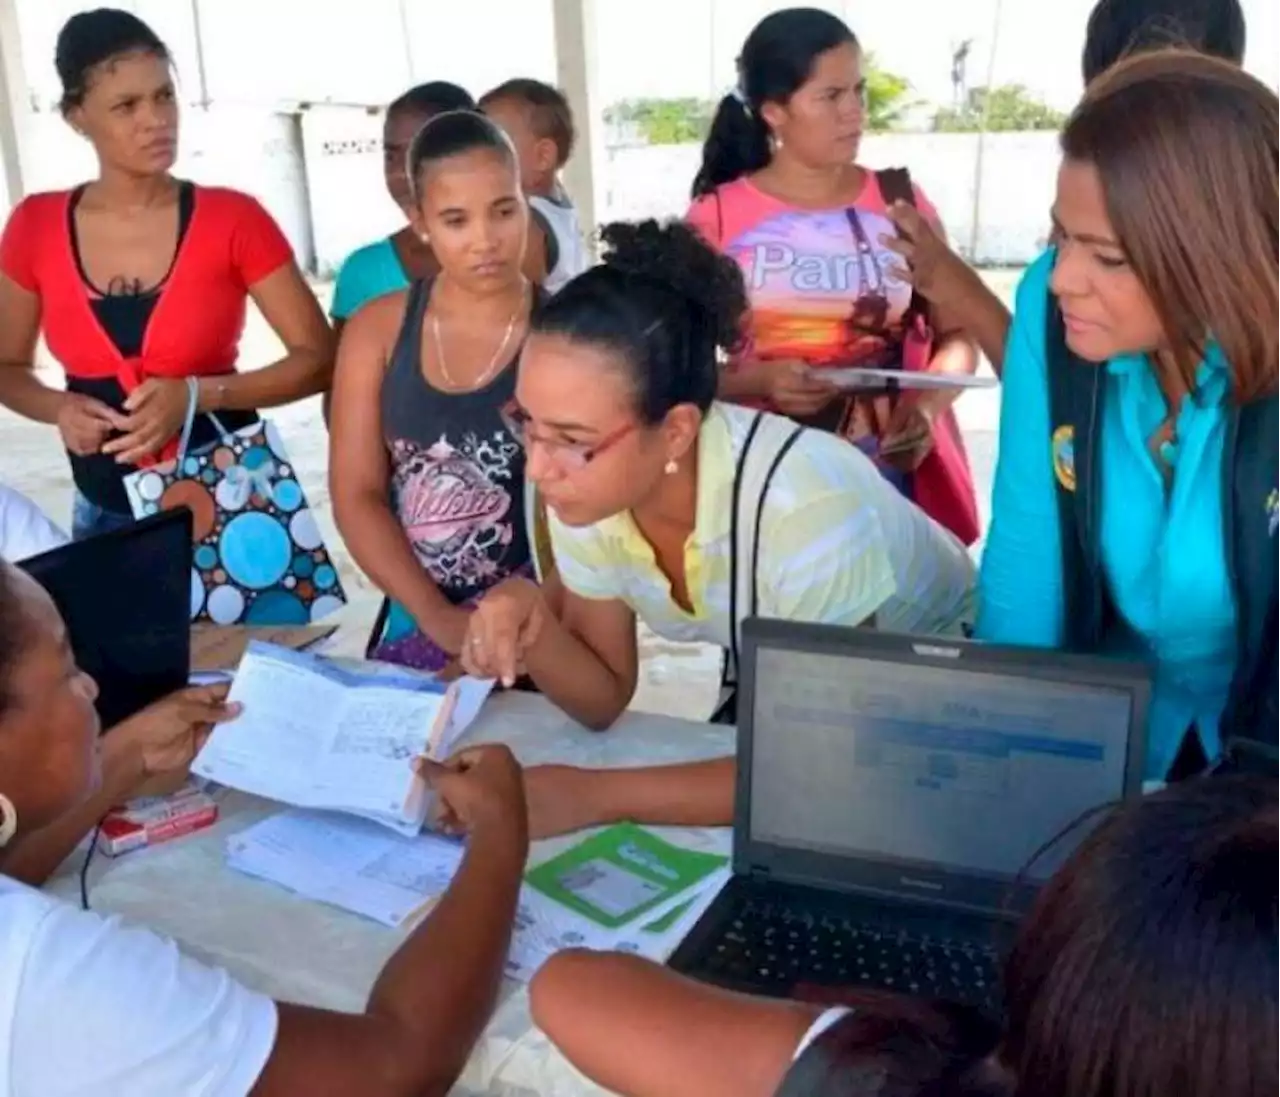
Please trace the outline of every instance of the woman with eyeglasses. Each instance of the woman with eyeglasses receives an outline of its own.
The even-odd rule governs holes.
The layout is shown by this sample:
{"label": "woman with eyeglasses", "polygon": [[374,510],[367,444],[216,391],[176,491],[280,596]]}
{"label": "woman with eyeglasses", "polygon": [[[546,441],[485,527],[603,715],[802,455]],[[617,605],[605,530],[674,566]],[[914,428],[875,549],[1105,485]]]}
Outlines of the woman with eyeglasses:
{"label": "woman with eyeglasses", "polygon": [[432,671],[455,666],[474,598],[499,581],[513,575],[534,579],[532,520],[526,510],[525,453],[501,414],[515,391],[515,363],[537,292],[522,272],[529,219],[514,148],[498,126],[476,111],[451,111],[433,117],[415,136],[408,154],[415,228],[427,237],[440,267],[439,275],[369,302],[348,321],[341,338],[332,412],[330,477],[337,525],[355,560],[390,600],[390,611],[369,652],[374,658]]}
{"label": "woman with eyeglasses", "polygon": [[[746,306],[743,279],[734,261],[715,252],[688,225],[647,223],[608,225],[601,234],[608,253],[603,263],[570,282],[536,311],[515,386],[528,477],[548,507],[550,535],[563,596],[561,613],[551,612],[544,590],[526,579],[508,579],[487,592],[469,618],[464,667],[510,681],[525,672],[552,701],[589,728],[610,727],[630,702],[637,683],[637,618],[666,639],[734,646],[739,621],[747,615],[929,633],[957,633],[970,617],[973,566],[961,543],[895,490],[861,451],[822,431],[802,428],[781,417],[715,401],[718,349],[735,346]],[[724,823],[732,800],[732,760],[696,771],[710,783],[692,790],[690,803]],[[735,599],[733,525],[750,524],[754,560],[738,561],[755,579],[755,606]],[[618,799],[610,809],[664,821],[672,810],[669,800],[641,809]],[[674,787],[658,780],[660,796]]]}

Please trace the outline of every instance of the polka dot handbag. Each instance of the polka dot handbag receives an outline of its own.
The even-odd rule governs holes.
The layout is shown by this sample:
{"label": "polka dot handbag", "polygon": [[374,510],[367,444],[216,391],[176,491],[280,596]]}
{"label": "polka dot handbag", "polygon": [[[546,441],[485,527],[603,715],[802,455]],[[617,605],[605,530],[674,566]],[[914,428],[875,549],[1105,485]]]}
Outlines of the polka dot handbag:
{"label": "polka dot handbag", "polygon": [[124,482],[134,516],[140,518],[183,505],[194,513],[194,546],[191,573],[191,618],[223,625],[300,625],[315,622],[345,606],[347,598],[276,426],[265,419],[236,431],[226,431],[214,415],[208,416],[222,437],[197,451],[187,449],[195,412],[195,384],[189,383],[191,396],[176,458],[131,473]]}

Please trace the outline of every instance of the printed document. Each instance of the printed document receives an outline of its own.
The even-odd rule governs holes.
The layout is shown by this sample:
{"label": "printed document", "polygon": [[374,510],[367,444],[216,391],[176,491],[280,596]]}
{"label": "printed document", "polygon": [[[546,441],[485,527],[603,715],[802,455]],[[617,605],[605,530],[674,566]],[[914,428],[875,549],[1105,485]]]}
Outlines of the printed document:
{"label": "printed document", "polygon": [[[447,686],[412,671],[355,670],[322,656],[252,641],[236,673],[228,698],[245,706],[239,718],[216,727],[191,767],[195,775],[236,789],[298,807],[339,811],[366,817],[407,835],[419,832],[430,800],[425,786],[411,770],[412,758],[423,754],[442,760],[477,712],[492,683]],[[461,693],[465,701],[462,721],[454,719]]]}
{"label": "printed document", "polygon": [[[676,847],[639,828],[625,824],[589,838],[530,871],[521,890],[505,972],[512,979],[526,983],[553,954],[568,948],[622,951],[663,962],[703,914],[731,876],[725,856]],[[367,820],[325,812],[291,809],[262,821],[229,838],[226,844],[226,864],[235,870],[282,887],[308,899],[338,907],[395,929],[410,926],[447,889],[461,864],[465,846],[458,840],[427,834],[405,837]]]}
{"label": "printed document", "polygon": [[461,861],[464,847],[456,840],[430,835],[400,836],[367,820],[312,811],[290,810],[268,818],[227,840],[227,864],[238,871],[276,883],[304,897],[337,906],[392,927],[401,926],[419,914],[448,887]]}

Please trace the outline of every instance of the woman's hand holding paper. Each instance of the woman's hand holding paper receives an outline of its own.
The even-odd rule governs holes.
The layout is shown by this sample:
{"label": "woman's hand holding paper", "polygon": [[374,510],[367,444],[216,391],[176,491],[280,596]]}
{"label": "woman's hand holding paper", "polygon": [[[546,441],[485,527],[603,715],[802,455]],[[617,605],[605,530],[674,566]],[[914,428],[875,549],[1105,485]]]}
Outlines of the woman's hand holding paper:
{"label": "woman's hand holding paper", "polygon": [[528,830],[527,813],[521,768],[506,745],[486,745],[464,749],[443,764],[422,757],[415,761],[415,769],[437,795],[438,801],[433,826],[442,832],[452,834],[495,828],[515,835],[527,843]]}

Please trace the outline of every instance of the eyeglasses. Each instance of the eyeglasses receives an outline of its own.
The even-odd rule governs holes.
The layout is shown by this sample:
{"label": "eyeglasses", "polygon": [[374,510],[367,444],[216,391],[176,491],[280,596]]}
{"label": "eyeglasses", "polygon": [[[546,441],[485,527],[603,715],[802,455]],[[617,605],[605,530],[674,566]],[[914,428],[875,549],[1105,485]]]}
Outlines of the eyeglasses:
{"label": "eyeglasses", "polygon": [[576,472],[586,467],[596,458],[637,429],[636,422],[625,424],[592,444],[540,437],[531,432],[531,416],[513,400],[500,409],[501,418],[508,431],[527,452],[533,444],[539,446],[548,458],[565,472]]}

